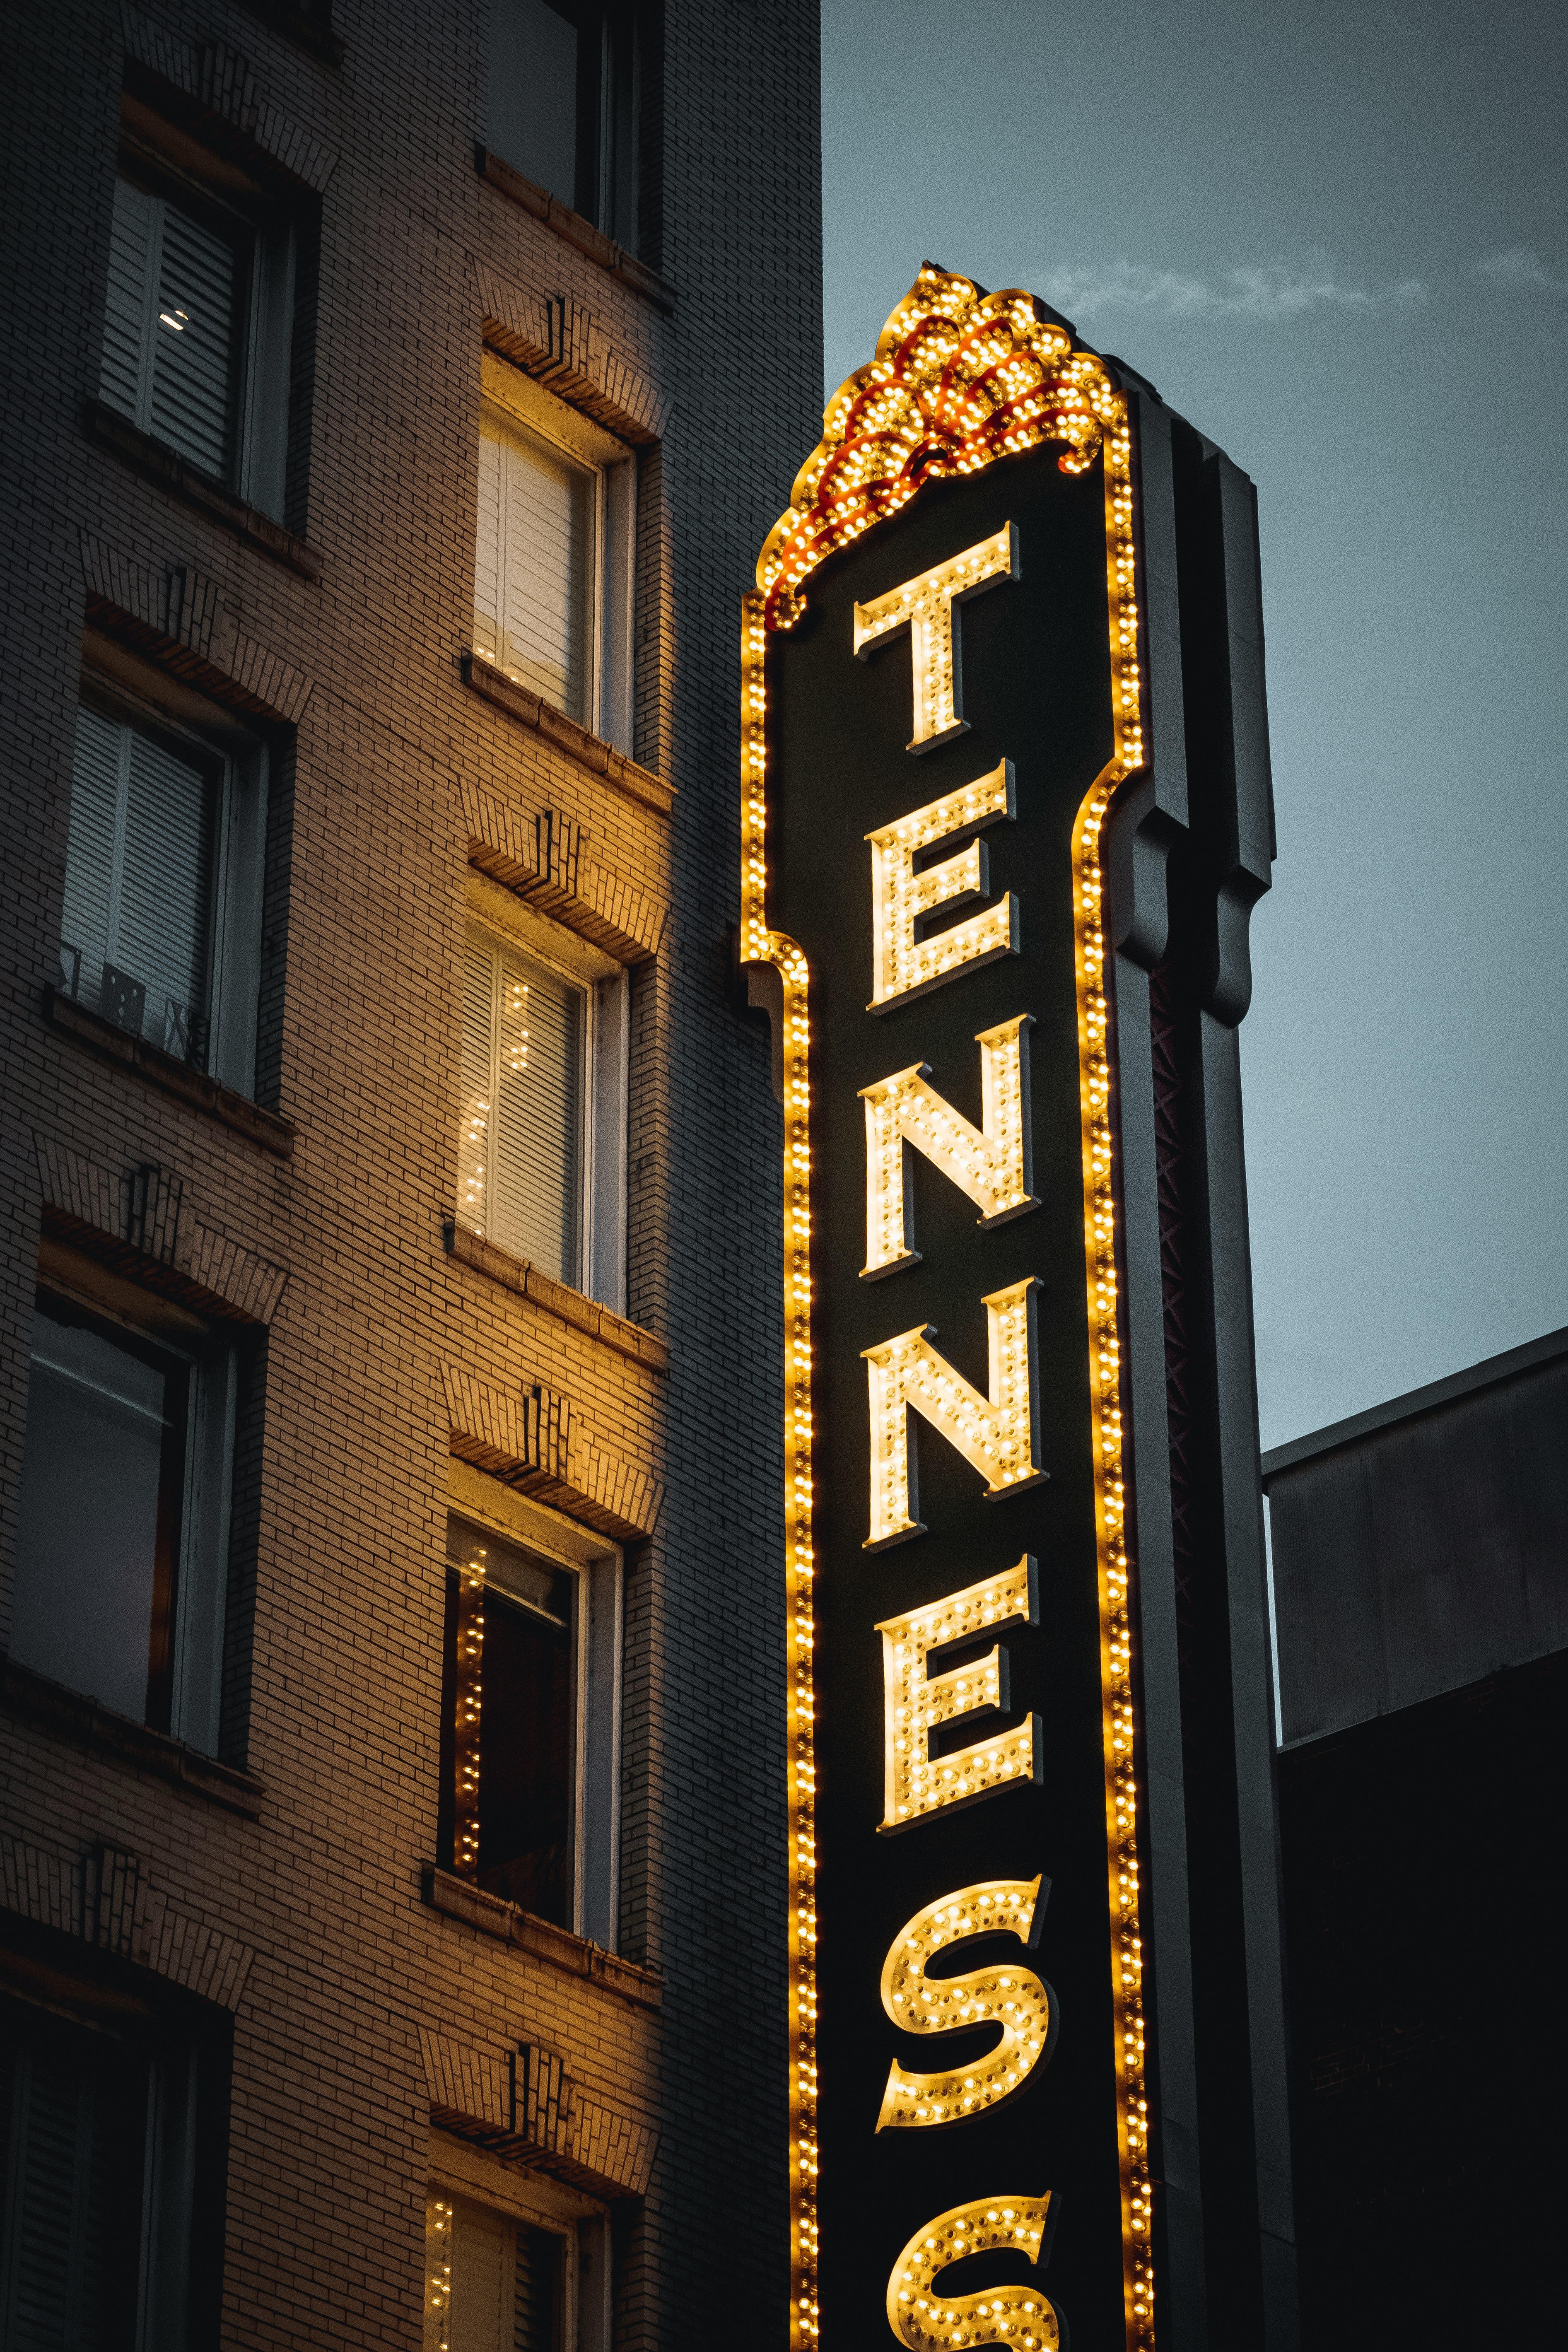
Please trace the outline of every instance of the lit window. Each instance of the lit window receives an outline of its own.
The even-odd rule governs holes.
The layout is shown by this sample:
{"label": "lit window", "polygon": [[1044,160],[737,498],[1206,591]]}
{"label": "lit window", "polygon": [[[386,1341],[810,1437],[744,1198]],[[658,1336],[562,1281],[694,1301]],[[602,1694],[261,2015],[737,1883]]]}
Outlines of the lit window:
{"label": "lit window", "polygon": [[[5,2345],[16,2347],[179,2347],[205,2337],[216,2281],[196,2242],[221,2241],[221,2214],[211,2210],[221,2175],[219,2049],[149,2018],[132,1996],[105,2000],[89,1987],[63,1986],[54,1979],[50,2011],[19,1999],[0,1997],[0,2146],[5,2193],[0,2201],[0,2300]],[[71,2023],[59,2012],[68,2004],[91,2021]]]}
{"label": "lit window", "polygon": [[595,5],[591,0],[492,0],[486,145],[491,152],[547,190],[633,253],[637,244],[637,175],[638,48],[636,12],[631,6]]}
{"label": "lit window", "polygon": [[466,2199],[435,2193],[426,2205],[426,2352],[560,2352],[569,2244],[563,2233],[529,2226]]}
{"label": "lit window", "polygon": [[205,473],[275,518],[283,513],[294,268],[294,242],[288,229],[264,235],[192,189],[168,195],[122,173],[116,177],[100,387],[101,401]]}
{"label": "lit window", "polygon": [[187,737],[131,726],[84,703],[78,711],[62,921],[59,986],[129,1032],[209,1071],[240,1093],[253,1087],[259,937],[259,902],[265,785],[263,757],[224,758]]}
{"label": "lit window", "polygon": [[483,369],[488,397],[481,413],[475,589],[474,651],[558,709],[624,750],[630,750],[631,580],[635,466],[627,450],[488,352]]}
{"label": "lit window", "polygon": [[[577,947],[574,971],[530,950],[519,935],[471,920],[465,937],[456,1219],[459,1225],[619,1311],[624,1287],[626,981],[624,973],[604,958]],[[530,936],[548,939],[552,929],[541,922]]]}
{"label": "lit window", "polygon": [[567,1558],[559,1526],[544,1522],[540,1545],[455,1513],[447,1521],[447,1592],[443,1713],[441,1815],[445,1864],[523,1910],[608,1945],[613,1944],[620,1583],[619,1551],[578,1540]]}
{"label": "lit window", "polygon": [[583,1202],[583,1089],[587,992],[475,928],[466,943],[459,1213],[462,1223],[561,1280],[578,1285]]}
{"label": "lit window", "polygon": [[232,1350],[176,1351],[47,1294],[36,1312],[20,1493],[11,1655],[40,1674],[96,1698],[105,1706],[215,1753],[217,1742],[236,1379]]}

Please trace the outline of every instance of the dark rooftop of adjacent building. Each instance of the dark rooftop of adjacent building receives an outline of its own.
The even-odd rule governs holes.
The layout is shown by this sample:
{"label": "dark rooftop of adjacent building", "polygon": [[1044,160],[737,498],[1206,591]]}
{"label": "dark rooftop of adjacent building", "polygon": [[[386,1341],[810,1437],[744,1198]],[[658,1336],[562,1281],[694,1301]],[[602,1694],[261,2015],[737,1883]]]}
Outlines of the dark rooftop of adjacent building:
{"label": "dark rooftop of adjacent building", "polygon": [[1265,1454],[1260,1466],[1270,1504],[1281,1745],[1321,1738],[1568,1647],[1568,1330],[1559,1330]]}

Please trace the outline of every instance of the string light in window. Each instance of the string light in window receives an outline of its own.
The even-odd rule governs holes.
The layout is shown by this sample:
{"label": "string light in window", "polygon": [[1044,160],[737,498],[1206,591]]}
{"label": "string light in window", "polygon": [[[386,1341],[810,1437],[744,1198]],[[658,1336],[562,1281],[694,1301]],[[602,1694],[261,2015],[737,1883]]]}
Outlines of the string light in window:
{"label": "string light in window", "polygon": [[455,1773],[453,1869],[461,1875],[473,1876],[478,1873],[480,1840],[479,1809],[486,1552],[478,1547],[474,1555],[458,1568],[458,1603],[456,1633]]}
{"label": "string light in window", "polygon": [[438,2197],[431,2199],[426,2205],[426,2284],[423,2352],[451,2352],[452,2265],[454,2210],[451,2201]]}
{"label": "string light in window", "polygon": [[955,605],[1018,575],[1017,539],[1010,522],[993,536],[864,605],[858,603],[854,610],[854,653],[863,660],[879,646],[908,627],[910,633],[914,734],[907,749],[921,754],[967,730],[968,723],[961,715]]}

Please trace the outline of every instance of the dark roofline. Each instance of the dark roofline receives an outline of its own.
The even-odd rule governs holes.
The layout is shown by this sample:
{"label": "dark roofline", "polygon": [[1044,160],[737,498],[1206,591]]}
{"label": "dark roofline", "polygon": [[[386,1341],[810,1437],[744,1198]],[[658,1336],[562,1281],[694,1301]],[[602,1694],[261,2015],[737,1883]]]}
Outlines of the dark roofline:
{"label": "dark roofline", "polygon": [[1567,1326],[1415,1391],[1275,1448],[1262,1454],[1260,1467],[1265,1492],[1273,1477],[1312,1458],[1331,1453],[1363,1437],[1505,1381],[1568,1352]]}

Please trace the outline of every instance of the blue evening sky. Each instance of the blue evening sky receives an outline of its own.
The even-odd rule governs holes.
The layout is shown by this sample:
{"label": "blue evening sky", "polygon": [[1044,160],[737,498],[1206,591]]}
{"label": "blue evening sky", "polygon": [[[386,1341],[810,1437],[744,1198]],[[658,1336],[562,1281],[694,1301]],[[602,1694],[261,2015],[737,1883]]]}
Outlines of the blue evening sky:
{"label": "blue evening sky", "polygon": [[1403,6],[1134,0],[1113,11],[996,0],[823,0],[827,386],[869,357],[880,325],[926,257],[996,289],[1018,285],[1048,297],[1091,342],[1121,354],[1254,477],[1259,489],[1279,863],[1253,925],[1257,991],[1243,1037],[1263,1442],[1273,1444],[1568,1322],[1568,987],[1565,983],[1568,454],[1562,416],[1568,370],[1568,10],[1536,0]]}

